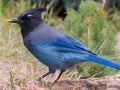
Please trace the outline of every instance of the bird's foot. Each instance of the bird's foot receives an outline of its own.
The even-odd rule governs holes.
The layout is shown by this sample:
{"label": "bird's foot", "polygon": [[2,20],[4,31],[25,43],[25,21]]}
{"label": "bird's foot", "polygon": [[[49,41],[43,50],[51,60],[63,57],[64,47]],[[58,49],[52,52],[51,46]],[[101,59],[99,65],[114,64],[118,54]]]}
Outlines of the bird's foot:
{"label": "bird's foot", "polygon": [[40,77],[36,79],[37,80],[35,81],[42,82],[42,78]]}
{"label": "bird's foot", "polygon": [[46,85],[46,82],[40,77],[35,80],[43,85]]}

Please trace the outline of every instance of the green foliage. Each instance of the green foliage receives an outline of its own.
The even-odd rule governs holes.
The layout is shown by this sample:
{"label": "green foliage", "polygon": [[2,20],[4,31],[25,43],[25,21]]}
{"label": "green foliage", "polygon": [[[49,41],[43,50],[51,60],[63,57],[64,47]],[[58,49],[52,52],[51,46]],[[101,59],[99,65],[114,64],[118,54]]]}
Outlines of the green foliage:
{"label": "green foliage", "polygon": [[[76,38],[77,38],[85,44],[92,50],[97,53],[105,56],[110,57],[110,55],[114,55],[115,53],[114,44],[115,46],[115,38],[114,38],[116,33],[115,29],[111,22],[109,22],[106,16],[106,15],[102,9],[102,5],[91,0],[89,0],[81,3],[78,11],[76,11],[72,9],[68,9],[67,12],[68,15],[65,20],[65,25],[67,29],[67,32]],[[79,65],[79,69],[77,70],[85,77],[98,76],[102,76],[105,74],[103,73],[107,71],[107,68],[101,65],[100,65],[93,63],[88,62],[81,65]]]}
{"label": "green foliage", "polygon": [[120,31],[120,13],[117,11],[115,11],[115,13],[111,15],[110,13],[109,17],[111,18],[109,18],[111,22],[112,22],[115,27],[117,31]]}

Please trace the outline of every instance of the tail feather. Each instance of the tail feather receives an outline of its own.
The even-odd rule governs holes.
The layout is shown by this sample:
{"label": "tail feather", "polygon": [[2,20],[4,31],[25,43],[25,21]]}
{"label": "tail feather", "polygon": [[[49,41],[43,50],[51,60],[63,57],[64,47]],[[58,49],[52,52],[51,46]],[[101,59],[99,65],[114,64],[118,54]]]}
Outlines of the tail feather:
{"label": "tail feather", "polygon": [[101,64],[107,66],[118,69],[120,70],[120,64],[107,58],[101,56],[95,55],[88,55],[88,57],[87,58],[91,61]]}

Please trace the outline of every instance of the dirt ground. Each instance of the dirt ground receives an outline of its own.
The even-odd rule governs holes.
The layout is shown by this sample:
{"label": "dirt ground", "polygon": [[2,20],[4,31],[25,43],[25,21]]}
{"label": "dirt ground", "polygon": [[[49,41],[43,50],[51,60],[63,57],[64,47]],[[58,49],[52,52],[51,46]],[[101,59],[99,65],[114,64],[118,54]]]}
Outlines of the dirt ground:
{"label": "dirt ground", "polygon": [[49,83],[45,84],[38,82],[29,83],[25,85],[26,86],[21,89],[24,90],[120,90],[120,73],[119,75],[106,77],[108,76],[101,78],[96,78],[86,79],[82,79],[78,81],[74,81],[68,80],[61,81],[55,84],[53,84]]}

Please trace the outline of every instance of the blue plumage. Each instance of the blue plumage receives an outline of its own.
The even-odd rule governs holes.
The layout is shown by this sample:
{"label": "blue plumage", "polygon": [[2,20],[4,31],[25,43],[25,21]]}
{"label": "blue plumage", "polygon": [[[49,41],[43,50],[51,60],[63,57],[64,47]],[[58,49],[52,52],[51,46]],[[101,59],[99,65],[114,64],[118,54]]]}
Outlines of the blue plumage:
{"label": "blue plumage", "polygon": [[61,70],[61,72],[57,79],[56,78],[55,83],[60,77],[65,70],[75,65],[76,64],[81,63],[86,61],[90,61],[94,62],[107,66],[118,69],[120,69],[120,64],[116,62],[106,58],[100,56],[96,54],[89,49],[84,44],[77,40],[72,37],[69,36],[52,27],[51,27],[45,23],[43,21],[41,18],[41,12],[45,9],[37,8],[39,9],[34,9],[28,10],[23,13],[18,17],[10,20],[13,22],[17,22],[20,25],[23,38],[24,44],[31,53],[40,61],[49,67],[49,72],[39,78],[38,80],[40,80],[50,74],[55,72],[57,69]]}
{"label": "blue plumage", "polygon": [[118,69],[120,70],[120,64],[107,58],[97,55],[90,55],[85,58],[87,58],[91,61],[101,64],[107,66]]}

